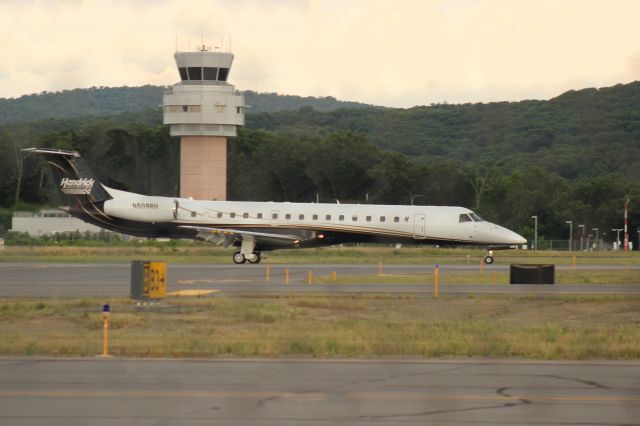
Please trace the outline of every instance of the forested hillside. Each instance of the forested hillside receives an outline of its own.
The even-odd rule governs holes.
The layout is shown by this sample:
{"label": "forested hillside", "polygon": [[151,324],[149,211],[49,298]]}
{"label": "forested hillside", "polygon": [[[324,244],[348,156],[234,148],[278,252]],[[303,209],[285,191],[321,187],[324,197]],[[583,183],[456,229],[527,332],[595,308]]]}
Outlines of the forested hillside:
{"label": "forested hillside", "polygon": [[[538,215],[540,236],[559,239],[568,237],[567,220],[604,231],[622,226],[624,196],[631,198],[630,226],[633,233],[640,224],[640,82],[608,88],[571,91],[548,101],[453,105],[436,105],[403,109],[359,108],[322,112],[306,105],[290,111],[247,114],[247,125],[229,145],[229,198],[238,200],[313,201],[318,193],[322,201],[394,203],[439,204],[469,206],[488,218],[529,236],[532,232],[532,215]],[[173,196],[178,193],[178,141],[170,137],[157,109],[108,117],[72,118],[0,126],[0,205],[13,207],[18,192],[20,202],[56,204],[48,173],[36,157],[24,158],[24,168],[15,154],[18,147],[45,146],[79,150],[108,185],[138,192]]]}
{"label": "forested hillside", "polygon": [[[82,116],[99,116],[116,115],[126,112],[137,112],[157,108],[160,115],[159,106],[162,102],[164,87],[147,85],[140,87],[120,87],[112,88],[104,87],[96,88],[67,90],[59,92],[45,92],[38,94],[27,95],[14,99],[0,98],[0,125],[9,123],[34,121],[36,120],[72,118]],[[341,108],[360,108],[369,106],[361,103],[339,101],[332,97],[316,98],[245,91],[245,102],[248,107],[248,113],[261,112],[272,112],[291,109],[296,110],[304,106],[309,106],[319,111],[329,111]]]}

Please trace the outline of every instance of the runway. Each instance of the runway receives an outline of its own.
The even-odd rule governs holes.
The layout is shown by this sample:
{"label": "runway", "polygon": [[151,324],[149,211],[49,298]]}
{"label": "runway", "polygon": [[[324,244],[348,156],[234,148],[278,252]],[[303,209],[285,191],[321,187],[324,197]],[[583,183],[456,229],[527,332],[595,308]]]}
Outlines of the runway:
{"label": "runway", "polygon": [[[189,289],[206,290],[217,290],[223,295],[301,292],[323,293],[356,292],[432,294],[433,288],[431,284],[408,283],[378,284],[334,284],[328,279],[323,285],[316,282],[318,277],[329,277],[334,270],[339,276],[352,275],[376,275],[379,271],[379,265],[271,265],[268,283],[265,277],[265,265],[197,265],[169,264],[167,290],[174,291]],[[0,263],[0,297],[81,297],[102,296],[125,297],[130,294],[130,263],[108,264]],[[623,285],[595,285],[568,283],[560,283],[556,285],[493,285],[489,283],[491,272],[507,272],[509,265],[493,265],[485,267],[485,282],[476,284],[455,284],[455,272],[479,272],[478,265],[442,265],[440,293],[454,295],[477,294],[535,294],[540,295],[563,294],[617,294],[640,295],[640,283]],[[433,265],[384,265],[384,274],[392,275],[413,274],[433,274]],[[640,270],[640,266],[600,265],[579,265],[580,270]],[[308,271],[312,271],[316,281],[312,286],[307,283]],[[290,279],[289,284],[285,285],[284,270],[289,269]]]}
{"label": "runway", "polygon": [[626,425],[637,424],[640,417],[640,362],[554,362],[475,360],[361,360],[164,360],[0,358],[0,425],[92,425],[121,424],[198,425],[203,424],[247,425],[352,424],[401,425],[445,424],[528,425]]}

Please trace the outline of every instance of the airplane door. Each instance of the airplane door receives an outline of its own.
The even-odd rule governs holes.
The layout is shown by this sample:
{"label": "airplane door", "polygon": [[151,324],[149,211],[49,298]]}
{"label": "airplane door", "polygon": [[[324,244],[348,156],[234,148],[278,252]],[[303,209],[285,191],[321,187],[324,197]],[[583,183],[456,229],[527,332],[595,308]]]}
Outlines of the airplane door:
{"label": "airplane door", "polygon": [[415,239],[422,239],[426,238],[426,223],[425,214],[414,214],[413,237]]}
{"label": "airplane door", "polygon": [[272,210],[271,213],[270,222],[271,226],[276,226],[280,217],[279,218],[280,214],[279,211],[275,210]]}

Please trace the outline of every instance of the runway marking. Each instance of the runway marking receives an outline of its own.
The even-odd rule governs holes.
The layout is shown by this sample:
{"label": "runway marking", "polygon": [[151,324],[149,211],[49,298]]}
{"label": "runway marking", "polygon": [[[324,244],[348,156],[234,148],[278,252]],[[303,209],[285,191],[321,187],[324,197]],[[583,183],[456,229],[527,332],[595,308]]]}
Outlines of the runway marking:
{"label": "runway marking", "polygon": [[69,398],[78,398],[82,397],[91,398],[261,398],[282,398],[313,399],[324,398],[329,394],[321,393],[304,393],[257,391],[245,392],[217,391],[186,391],[182,392],[146,391],[88,391],[71,391],[59,390],[57,391],[0,391],[0,398],[21,397]]}
{"label": "runway marking", "polygon": [[178,296],[197,297],[206,296],[213,293],[217,293],[221,291],[216,289],[208,290],[186,289],[184,290],[180,290],[166,293],[167,296]]}
{"label": "runway marking", "polygon": [[512,395],[508,396],[494,395],[448,395],[421,393],[388,392],[353,392],[346,395],[347,398],[355,399],[408,400],[501,400],[509,399],[516,400],[525,399],[535,401],[565,401],[588,402],[636,402],[640,401],[640,396],[636,397],[620,396],[598,396],[600,395],[588,396],[569,395],[563,396],[533,395]]}
{"label": "runway marking", "polygon": [[208,279],[206,280],[179,280],[175,282],[178,284],[217,284],[221,283],[244,282],[251,282],[251,279]]}
{"label": "runway marking", "polygon": [[[170,398],[211,398],[246,399],[282,398],[308,400],[313,399],[328,399],[332,397],[331,393],[321,392],[299,393],[275,391],[250,391],[246,392],[234,391],[185,391],[181,392],[147,391],[95,391],[88,390],[82,391],[52,390],[50,391],[0,391],[0,398],[21,398],[25,397],[42,398],[151,398],[155,399]],[[348,392],[335,395],[336,398],[344,398],[356,400],[406,400],[429,401],[494,401],[517,400],[571,402],[596,402],[635,403],[640,402],[640,396],[635,397],[625,396],[605,396],[595,395],[591,396],[571,395],[558,396],[540,395],[518,395],[504,396],[492,394],[488,395],[448,395],[414,392]]]}

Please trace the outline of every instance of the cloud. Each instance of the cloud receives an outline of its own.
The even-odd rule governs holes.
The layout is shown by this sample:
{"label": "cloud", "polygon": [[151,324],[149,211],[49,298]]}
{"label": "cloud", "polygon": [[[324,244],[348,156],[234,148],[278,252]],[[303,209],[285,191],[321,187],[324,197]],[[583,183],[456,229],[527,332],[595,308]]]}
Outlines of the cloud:
{"label": "cloud", "polygon": [[3,56],[0,66],[0,97],[9,97],[29,93],[92,86],[172,84],[179,80],[172,56],[176,46],[190,50],[203,40],[209,45],[231,44],[235,59],[230,80],[237,88],[302,95],[327,96],[393,106],[408,106],[438,102],[470,102],[552,97],[567,90],[632,81],[640,76],[640,61],[634,40],[640,40],[640,27],[635,22],[640,13],[640,2],[629,0],[524,0],[516,2],[508,0],[317,0],[262,1],[252,0],[134,1],[115,0],[59,1],[13,1],[3,1],[0,17],[0,37]]}

